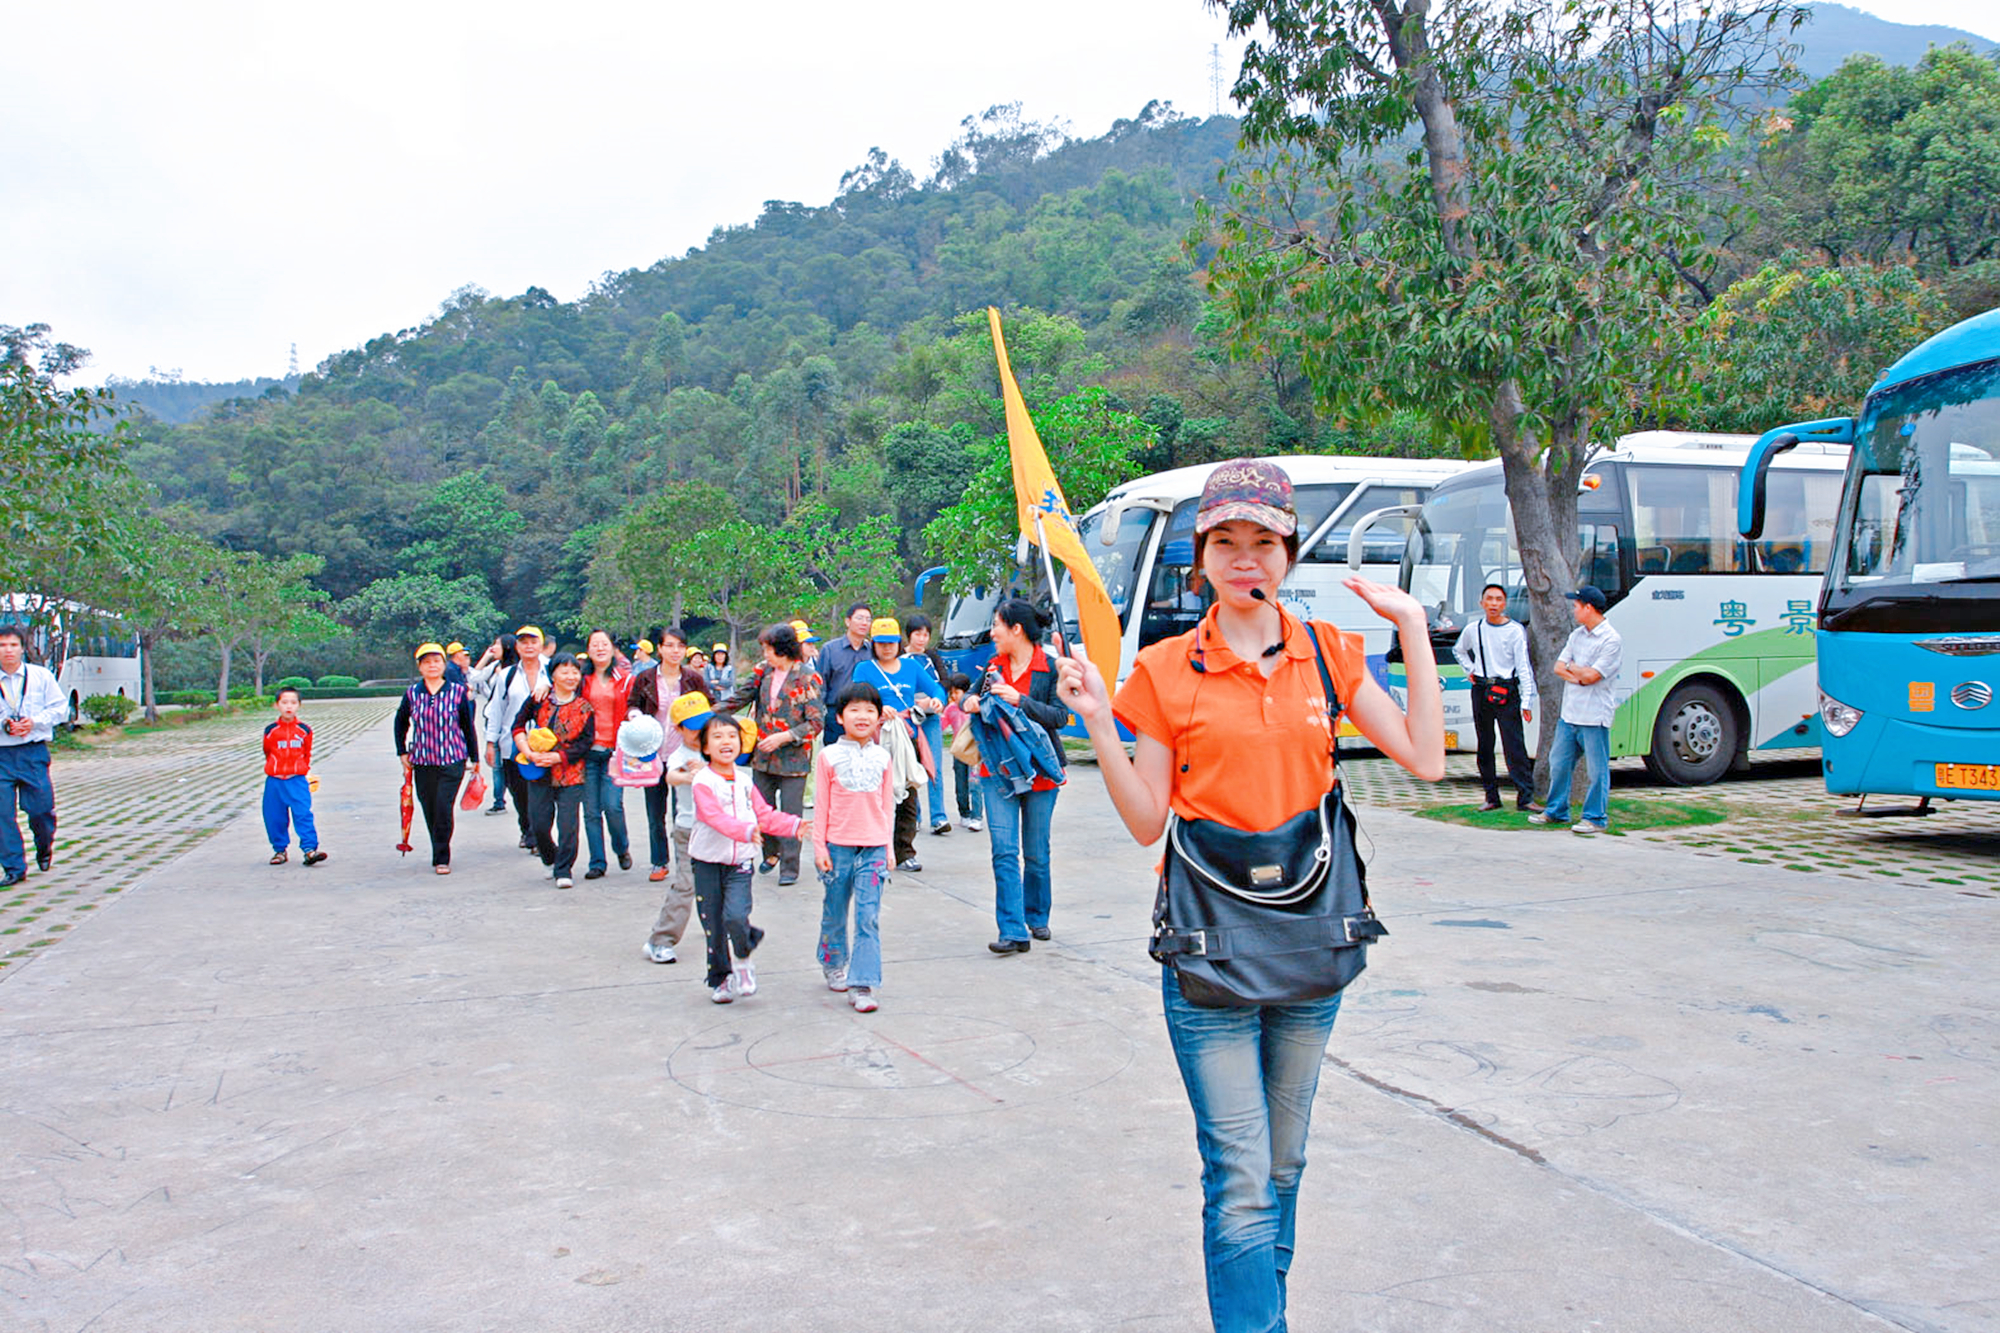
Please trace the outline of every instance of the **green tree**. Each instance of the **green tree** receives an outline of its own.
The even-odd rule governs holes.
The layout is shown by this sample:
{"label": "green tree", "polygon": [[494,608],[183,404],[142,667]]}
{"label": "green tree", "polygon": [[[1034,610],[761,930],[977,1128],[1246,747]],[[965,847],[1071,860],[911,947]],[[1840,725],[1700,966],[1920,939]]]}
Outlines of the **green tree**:
{"label": "green tree", "polygon": [[339,615],[368,641],[367,650],[398,658],[424,640],[478,642],[501,620],[483,579],[471,576],[448,581],[431,574],[400,574],[378,579],[339,605]]}
{"label": "green tree", "polygon": [[1818,248],[1836,263],[1851,258],[1880,262],[1901,256],[1917,259],[1933,272],[2000,257],[2000,65],[1959,45],[1932,49],[1912,68],[1893,66],[1868,53],[1850,56],[1835,73],[1804,90],[1774,121],[1761,155],[1772,184],[1760,202],[1780,232]]}
{"label": "green tree", "polygon": [[[1107,391],[1093,386],[1031,408],[1031,416],[1072,511],[1080,514],[1100,502],[1112,487],[1141,473],[1136,459],[1153,446],[1153,428],[1134,414],[1114,406]],[[966,450],[975,470],[960,500],[944,510],[924,531],[932,561],[949,566],[944,585],[953,592],[1004,585],[1014,572],[1014,552],[1019,534],[1008,439],[1003,433]]]}
{"label": "green tree", "polygon": [[1782,422],[1845,414],[1863,398],[1881,370],[1907,349],[1952,323],[1955,316],[1945,295],[1922,281],[1909,265],[1824,264],[1794,250],[1728,288],[1696,321],[1695,354],[1700,397],[1693,423],[1708,429],[1760,433]]}
{"label": "green tree", "polygon": [[0,515],[0,588],[42,599],[66,598],[77,571],[105,559],[116,560],[130,537],[126,529],[134,497],[122,454],[127,439],[122,421],[109,431],[93,427],[115,411],[109,391],[59,386],[58,379],[78,372],[89,354],[71,344],[52,342],[45,323],[19,327],[0,324],[0,473],[30,482],[9,487],[4,513]]}
{"label": "green tree", "polygon": [[482,470],[451,477],[438,482],[417,502],[410,519],[411,540],[396,557],[395,566],[404,572],[433,575],[448,581],[473,575],[494,583],[502,566],[509,546],[526,522],[504,491]]}
{"label": "green tree", "polygon": [[[1538,681],[1546,700],[1561,696],[1552,668],[1571,620],[1564,602],[1578,563],[1576,494],[1591,442],[1676,409],[1685,400],[1685,333],[1698,309],[1681,275],[1701,266],[1709,202],[1700,187],[1725,168],[1733,103],[1783,80],[1787,38],[1803,11],[1772,0],[1725,8],[1681,0],[1524,0],[1489,7],[1469,0],[1333,0],[1306,8],[1280,0],[1234,0],[1226,6],[1231,32],[1251,38],[1233,93],[1246,110],[1245,138],[1267,161],[1234,172],[1229,203],[1214,219],[1219,247],[1210,278],[1237,335],[1249,343],[1275,325],[1297,346],[1319,402],[1340,417],[1367,420],[1403,407],[1498,450],[1523,560]],[[1544,756],[1556,711],[1543,709]]]}

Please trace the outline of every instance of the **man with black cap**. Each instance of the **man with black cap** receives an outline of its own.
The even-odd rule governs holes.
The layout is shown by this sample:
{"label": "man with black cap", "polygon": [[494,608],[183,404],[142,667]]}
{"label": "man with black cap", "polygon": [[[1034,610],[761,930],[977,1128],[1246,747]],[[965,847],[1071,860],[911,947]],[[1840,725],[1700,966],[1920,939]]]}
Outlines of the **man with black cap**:
{"label": "man with black cap", "polygon": [[1576,625],[1555,665],[1555,674],[1565,681],[1560,716],[1549,759],[1550,787],[1545,811],[1528,816],[1534,824],[1563,823],[1568,817],[1574,764],[1580,750],[1585,755],[1589,770],[1589,782],[1580,821],[1570,827],[1577,834],[1597,834],[1607,829],[1609,784],[1609,728],[1616,709],[1614,691],[1622,660],[1622,639],[1603,617],[1608,601],[1599,588],[1587,584],[1569,594]]}

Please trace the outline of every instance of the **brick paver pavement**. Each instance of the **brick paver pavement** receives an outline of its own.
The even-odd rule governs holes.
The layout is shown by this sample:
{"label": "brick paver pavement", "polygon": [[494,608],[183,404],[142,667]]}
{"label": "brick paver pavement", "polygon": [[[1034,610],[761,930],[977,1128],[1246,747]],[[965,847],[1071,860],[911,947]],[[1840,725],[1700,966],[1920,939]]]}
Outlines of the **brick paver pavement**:
{"label": "brick paver pavement", "polygon": [[[167,863],[245,812],[263,784],[260,736],[273,715],[261,710],[128,737],[79,751],[58,751],[51,766],[59,820],[54,868],[0,894],[0,972],[52,944],[156,868]],[[306,720],[313,727],[316,760],[375,726],[395,710],[394,699],[315,701]]]}
{"label": "brick paver pavement", "polygon": [[[1709,787],[1686,788],[1664,785],[1652,777],[1638,758],[1613,760],[1613,795],[1631,800],[1664,799],[1717,807],[1728,817],[1719,824],[1644,830],[1633,835],[1747,863],[1798,871],[1826,870],[1857,878],[1873,878],[1974,891],[2000,892],[2000,801],[1967,800],[1941,803],[1925,818],[1853,818],[1853,800],[1825,792],[1815,751],[1797,750],[1754,754],[1750,771]],[[1446,777],[1437,784],[1422,783],[1394,764],[1367,751],[1343,762],[1350,789],[1360,802],[1404,809],[1481,800],[1474,756],[1465,753],[1448,756]],[[1896,798],[1875,798],[1870,807],[1889,808],[1913,804]]]}

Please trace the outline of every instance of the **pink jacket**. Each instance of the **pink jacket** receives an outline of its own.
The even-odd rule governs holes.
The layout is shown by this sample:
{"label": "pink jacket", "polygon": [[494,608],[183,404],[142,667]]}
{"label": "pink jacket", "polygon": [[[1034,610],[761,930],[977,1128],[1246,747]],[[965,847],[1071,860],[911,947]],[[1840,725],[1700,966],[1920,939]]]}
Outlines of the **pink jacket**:
{"label": "pink jacket", "polygon": [[734,780],[722,778],[706,767],[693,780],[695,821],[688,852],[695,861],[749,867],[756,859],[758,831],[777,837],[798,837],[802,822],[800,817],[775,811],[754,788],[746,770]]}

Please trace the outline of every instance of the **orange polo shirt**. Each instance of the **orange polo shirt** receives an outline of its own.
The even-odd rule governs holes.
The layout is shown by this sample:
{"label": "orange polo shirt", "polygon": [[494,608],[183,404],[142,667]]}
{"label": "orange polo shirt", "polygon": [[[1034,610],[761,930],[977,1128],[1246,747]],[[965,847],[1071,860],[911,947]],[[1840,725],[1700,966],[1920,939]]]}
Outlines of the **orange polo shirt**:
{"label": "orange polo shirt", "polygon": [[[1132,732],[1151,736],[1173,751],[1171,808],[1183,818],[1211,819],[1245,831],[1265,831],[1318,804],[1333,782],[1327,703],[1305,624],[1289,614],[1284,616],[1285,642],[1281,663],[1267,679],[1253,662],[1237,658],[1216,629],[1213,609],[1196,629],[1141,650],[1129,675],[1113,700],[1115,714]],[[1337,693],[1344,705],[1355,698],[1367,675],[1362,639],[1325,622],[1313,622]],[[1206,674],[1194,670],[1197,636],[1201,637]]]}

